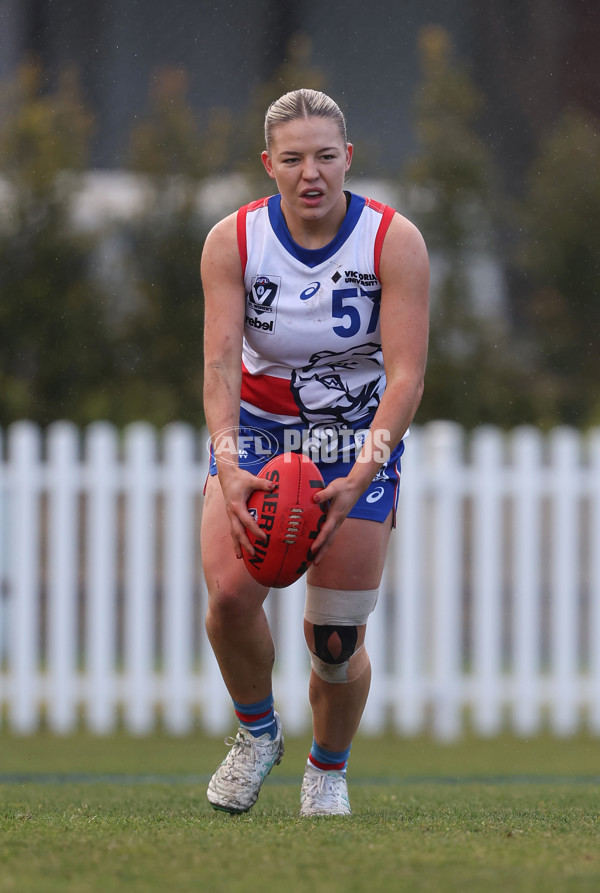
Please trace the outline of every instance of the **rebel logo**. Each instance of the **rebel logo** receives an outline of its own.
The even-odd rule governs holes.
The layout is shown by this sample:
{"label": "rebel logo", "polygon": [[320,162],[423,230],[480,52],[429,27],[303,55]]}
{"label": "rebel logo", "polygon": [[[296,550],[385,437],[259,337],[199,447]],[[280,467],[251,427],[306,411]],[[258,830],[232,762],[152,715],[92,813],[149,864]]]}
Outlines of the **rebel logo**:
{"label": "rebel logo", "polygon": [[262,320],[256,317],[246,315],[245,320],[246,325],[250,327],[261,331],[270,332],[274,331],[274,319],[266,320]]}

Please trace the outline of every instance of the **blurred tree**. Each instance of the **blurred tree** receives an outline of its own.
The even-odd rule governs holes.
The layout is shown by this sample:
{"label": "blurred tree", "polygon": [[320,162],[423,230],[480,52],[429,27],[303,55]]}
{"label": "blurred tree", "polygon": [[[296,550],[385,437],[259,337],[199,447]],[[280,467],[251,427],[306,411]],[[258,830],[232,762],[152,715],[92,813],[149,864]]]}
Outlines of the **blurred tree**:
{"label": "blurred tree", "polygon": [[253,91],[245,122],[238,128],[238,143],[236,149],[237,168],[249,179],[253,193],[257,188],[261,194],[268,194],[269,184],[272,190],[275,186],[268,181],[260,160],[260,154],[265,149],[264,128],[264,121],[266,110],[271,103],[287,92],[301,88],[320,90],[326,90],[326,76],[322,69],[312,64],[312,42],[306,34],[299,31],[291,35],[285,47],[283,58],[267,79],[259,82]]}
{"label": "blurred tree", "polygon": [[78,182],[73,173],[82,169],[86,162],[92,122],[84,108],[74,73],[64,74],[55,93],[44,93],[40,69],[34,62],[20,68],[15,84],[3,87],[4,120],[0,140],[0,163],[3,174],[4,195],[0,223],[0,423],[4,425],[24,416],[45,424],[61,417],[85,423],[102,411],[111,388],[111,335],[101,296],[92,286],[89,276],[92,243],[73,229],[71,216],[72,198]]}
{"label": "blurred tree", "polygon": [[200,180],[228,169],[244,174],[249,198],[269,191],[259,157],[264,145],[263,123],[266,106],[276,97],[299,86],[322,87],[322,75],[310,65],[311,42],[300,34],[292,38],[282,64],[274,71],[271,81],[257,85],[245,121],[234,124],[225,114],[215,109],[205,127],[200,125],[187,98],[188,82],[184,72],[167,69],[158,72],[150,97],[148,112],[131,132],[130,168],[144,175],[149,186],[145,208],[126,228],[126,251],[133,268],[132,311],[128,318],[123,349],[127,360],[123,394],[125,408],[160,425],[179,418],[198,425],[203,421],[202,387],[203,375],[202,329],[203,303],[199,273],[199,261],[206,230],[199,204]]}
{"label": "blurred tree", "polygon": [[222,117],[219,133],[216,116],[203,132],[187,98],[188,81],[184,72],[165,68],[156,75],[147,113],[131,132],[130,168],[143,176],[146,199],[142,212],[125,226],[122,233],[123,245],[131,270],[131,294],[127,297],[130,309],[125,321],[123,348],[126,370],[123,389],[126,414],[141,417],[160,425],[177,419],[197,425],[203,424],[202,384],[203,380],[203,351],[202,347],[203,303],[199,272],[200,255],[207,228],[203,221],[199,204],[199,179],[216,172],[228,158],[229,127]]}
{"label": "blurred tree", "polygon": [[555,421],[580,426],[600,424],[600,240],[600,130],[597,120],[582,111],[566,110],[554,130],[544,142],[533,165],[524,206],[524,225],[520,259],[522,268],[530,275],[529,322],[537,333],[540,343],[544,387],[557,405]]}
{"label": "blurred tree", "polygon": [[427,192],[427,202],[421,214],[430,244],[447,254],[458,256],[476,238],[481,241],[480,224],[488,222],[492,206],[493,166],[485,146],[476,133],[475,124],[485,101],[466,71],[455,59],[449,35],[441,26],[428,26],[419,33],[419,48],[423,79],[416,96],[416,134],[422,148],[418,156],[409,162],[407,169],[409,180]]}
{"label": "blurred tree", "polygon": [[484,100],[466,70],[454,58],[448,33],[439,26],[429,26],[420,33],[420,50],[423,79],[416,97],[416,129],[421,148],[419,155],[406,166],[405,181],[413,195],[414,217],[422,229],[432,257],[432,318],[426,387],[418,418],[423,421],[436,418],[451,418],[470,428],[485,422],[508,426],[532,420],[534,411],[526,365],[527,345],[518,343],[498,309],[489,307],[485,295],[474,295],[470,269],[479,257],[493,257],[495,228],[494,210],[495,170],[486,146],[478,136],[475,125]]}
{"label": "blurred tree", "polygon": [[202,399],[203,381],[203,299],[200,282],[199,263],[204,235],[196,213],[189,205],[178,209],[160,207],[160,193],[153,207],[128,224],[124,236],[123,250],[127,252],[131,276],[130,309],[124,320],[121,348],[123,374],[121,390],[123,403],[122,423],[135,418],[143,418],[159,426],[178,419],[200,426],[204,420]]}
{"label": "blurred tree", "polygon": [[148,110],[131,130],[129,157],[130,166],[135,170],[162,178],[167,175],[197,179],[230,170],[232,161],[230,144],[233,136],[234,122],[228,110],[215,108],[210,113],[208,121],[201,124],[188,99],[189,78],[185,70],[169,67],[163,67],[155,72],[150,89]]}
{"label": "blurred tree", "polygon": [[501,174],[503,189],[512,196],[523,197],[528,171],[551,127],[557,122],[565,108],[575,105],[600,118],[600,82],[597,59],[600,42],[600,4],[582,0],[521,0],[517,3],[500,3],[496,0],[466,0],[465,5],[471,33],[469,56],[475,70],[478,85],[485,92],[487,103],[482,115],[480,128],[493,152]]}

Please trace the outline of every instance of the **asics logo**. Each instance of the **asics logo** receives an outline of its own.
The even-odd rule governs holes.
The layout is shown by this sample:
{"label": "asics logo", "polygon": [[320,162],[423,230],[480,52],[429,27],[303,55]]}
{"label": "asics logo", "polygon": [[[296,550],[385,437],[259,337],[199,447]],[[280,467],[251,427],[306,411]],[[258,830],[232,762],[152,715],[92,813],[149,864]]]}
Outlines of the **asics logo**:
{"label": "asics logo", "polygon": [[300,295],[300,299],[304,301],[309,299],[321,288],[320,282],[316,281],[310,283],[304,291]]}
{"label": "asics logo", "polygon": [[380,486],[367,495],[366,500],[369,503],[374,503],[380,500],[383,496],[385,491],[383,486]]}

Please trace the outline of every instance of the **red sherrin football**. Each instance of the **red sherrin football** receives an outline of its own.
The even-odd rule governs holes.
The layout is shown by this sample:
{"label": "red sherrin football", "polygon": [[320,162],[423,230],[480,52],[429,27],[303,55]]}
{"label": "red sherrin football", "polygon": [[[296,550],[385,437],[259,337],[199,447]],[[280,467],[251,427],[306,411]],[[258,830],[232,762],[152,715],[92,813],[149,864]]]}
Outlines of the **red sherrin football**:
{"label": "red sherrin football", "polygon": [[256,554],[252,556],[243,550],[243,559],[250,574],[264,586],[280,588],[290,585],[304,574],[312,562],[311,547],[325,519],[327,511],[327,506],[313,502],[314,493],[325,486],[322,477],[314,462],[302,454],[288,452],[277,456],[270,460],[259,473],[258,477],[276,482],[276,487],[270,492],[259,490],[253,492],[248,501],[248,508],[255,517],[258,525],[266,534],[266,541],[260,541],[248,530],[248,535]]}

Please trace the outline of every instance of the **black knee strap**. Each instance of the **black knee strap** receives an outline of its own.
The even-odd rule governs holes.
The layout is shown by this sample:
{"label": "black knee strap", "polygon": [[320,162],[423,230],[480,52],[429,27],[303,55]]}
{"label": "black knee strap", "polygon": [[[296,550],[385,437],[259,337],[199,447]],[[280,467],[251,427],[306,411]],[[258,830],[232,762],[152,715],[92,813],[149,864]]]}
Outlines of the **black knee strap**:
{"label": "black knee strap", "polygon": [[[314,633],[315,653],[323,662],[331,664],[341,664],[348,660],[355,651],[358,635],[358,630],[356,626],[340,625],[333,626],[329,625],[313,625]],[[329,643],[330,637],[334,634],[338,635],[341,645],[341,649],[340,653],[336,658],[332,655],[329,649]]]}

